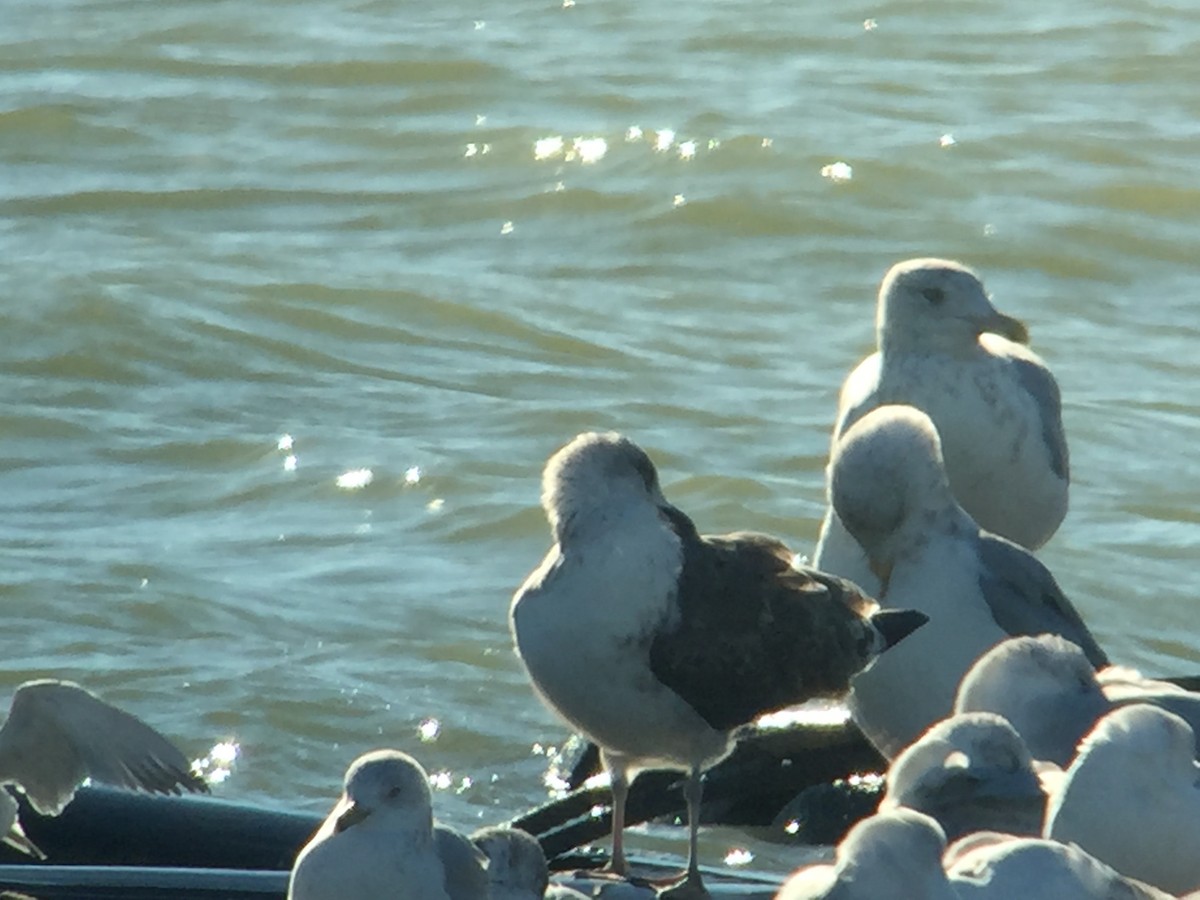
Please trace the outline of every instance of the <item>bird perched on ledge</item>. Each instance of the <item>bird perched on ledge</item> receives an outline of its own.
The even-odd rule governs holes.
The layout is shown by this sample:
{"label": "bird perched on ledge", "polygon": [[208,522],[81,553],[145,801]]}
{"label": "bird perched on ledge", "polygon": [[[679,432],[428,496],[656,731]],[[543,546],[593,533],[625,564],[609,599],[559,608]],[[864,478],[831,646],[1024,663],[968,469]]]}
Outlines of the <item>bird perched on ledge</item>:
{"label": "bird perched on ledge", "polygon": [[613,873],[626,874],[622,840],[624,805],[630,778],[645,767],[685,769],[690,836],[687,875],[666,896],[705,896],[696,856],[702,771],[731,752],[734,732],[761,714],[819,696],[837,696],[878,655],[926,621],[925,615],[905,610],[883,611],[847,581],[795,565],[791,550],[772,537],[749,533],[701,537],[691,519],[664,499],[653,462],[635,443],[616,433],[580,435],[551,457],[544,470],[542,501],[556,543],[512,599],[511,621],[516,647],[536,691],[551,708],[600,746],[613,791]]}

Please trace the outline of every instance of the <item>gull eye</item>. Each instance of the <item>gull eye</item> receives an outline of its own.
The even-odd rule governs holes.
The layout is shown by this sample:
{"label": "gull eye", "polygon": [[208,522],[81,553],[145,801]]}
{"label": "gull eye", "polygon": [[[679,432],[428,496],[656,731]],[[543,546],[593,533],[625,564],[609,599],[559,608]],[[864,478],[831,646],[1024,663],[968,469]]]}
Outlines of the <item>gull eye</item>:
{"label": "gull eye", "polygon": [[942,288],[938,287],[927,287],[920,290],[921,295],[932,304],[937,305],[942,303],[945,299],[945,294]]}
{"label": "gull eye", "polygon": [[400,797],[403,792],[401,787],[397,786],[391,788],[387,793],[387,799],[394,799]]}

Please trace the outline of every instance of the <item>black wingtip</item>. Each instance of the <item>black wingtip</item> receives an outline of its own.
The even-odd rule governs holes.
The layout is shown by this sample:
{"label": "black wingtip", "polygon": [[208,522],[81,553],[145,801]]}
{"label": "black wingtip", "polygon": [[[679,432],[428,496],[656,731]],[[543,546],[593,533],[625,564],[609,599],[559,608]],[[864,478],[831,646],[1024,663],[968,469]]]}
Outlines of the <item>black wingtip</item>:
{"label": "black wingtip", "polygon": [[871,623],[883,635],[887,649],[894,646],[914,631],[929,621],[928,616],[918,610],[904,609],[883,609],[871,615]]}

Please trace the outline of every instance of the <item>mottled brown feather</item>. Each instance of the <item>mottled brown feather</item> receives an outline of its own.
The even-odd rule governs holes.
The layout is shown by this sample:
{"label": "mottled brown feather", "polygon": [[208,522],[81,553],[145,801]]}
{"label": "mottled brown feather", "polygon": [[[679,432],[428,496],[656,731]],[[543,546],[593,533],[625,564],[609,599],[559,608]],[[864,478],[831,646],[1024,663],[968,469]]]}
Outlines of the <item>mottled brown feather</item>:
{"label": "mottled brown feather", "polygon": [[848,689],[850,679],[872,659],[877,637],[866,618],[878,607],[850,582],[809,568],[794,568],[791,551],[775,537],[745,531],[722,536],[700,536],[688,516],[669,506],[662,513],[682,541],[683,563],[676,599],[680,611],[673,627],[654,636],[650,644],[650,665],[655,677],[689,703],[714,729],[727,731],[752,721],[758,715],[818,697],[838,697]]}

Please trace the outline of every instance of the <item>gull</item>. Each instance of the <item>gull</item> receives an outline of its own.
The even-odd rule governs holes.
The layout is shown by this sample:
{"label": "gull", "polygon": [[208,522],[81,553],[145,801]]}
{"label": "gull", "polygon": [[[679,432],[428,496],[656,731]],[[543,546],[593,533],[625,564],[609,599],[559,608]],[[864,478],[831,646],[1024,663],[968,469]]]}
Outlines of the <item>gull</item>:
{"label": "gull", "polygon": [[[856,367],[843,384],[832,442],[834,446],[856,422],[876,407],[889,404],[911,404],[928,414],[940,431],[949,481],[957,500],[983,528],[1034,550],[1051,537],[1066,514],[1069,477],[1068,449],[1062,423],[1060,393],[1054,377],[1040,357],[1027,348],[1028,332],[1024,324],[997,311],[975,271],[950,260],[921,258],[897,263],[886,275],[879,290],[876,323],[878,349]],[[859,546],[829,506],[814,557],[814,565],[855,581],[874,596],[877,585]]]}
{"label": "gull", "polygon": [[429,785],[425,771],[413,757],[396,750],[372,750],[356,759],[346,771],[344,793],[312,838],[300,851],[290,874],[288,900],[372,900],[385,897],[395,900],[487,900],[485,857],[465,837],[449,829],[434,826]]}
{"label": "gull", "polygon": [[841,521],[865,551],[882,587],[878,598],[885,606],[918,609],[929,616],[930,623],[856,679],[849,702],[856,721],[874,744],[889,760],[933,722],[950,714],[959,682],[979,656],[1003,639],[1015,634],[1059,633],[1078,644],[1096,666],[1108,663],[1105,655],[1047,569],[1024,548],[981,529],[956,500],[946,476],[938,432],[927,415],[910,406],[885,405],[870,412],[849,429],[835,447],[830,465],[829,498]]}
{"label": "gull", "polygon": [[1131,704],[1106,714],[1085,738],[1058,791],[1050,797],[1045,830],[1046,837],[1073,842],[1126,875],[1143,880],[1176,895],[1200,889],[1200,767],[1195,760],[1195,738],[1190,726],[1180,717],[1150,704]]}
{"label": "gull", "polygon": [[[25,682],[15,691],[8,716],[0,730],[0,785],[14,785],[24,792],[33,808],[42,815],[59,815],[86,779],[135,790],[174,794],[186,791],[208,793],[207,783],[191,771],[188,760],[170,741],[136,717],[109,704],[73,682],[46,679]],[[0,786],[0,829],[4,842],[41,859],[45,856],[26,836],[17,819],[18,806],[11,794]]]}
{"label": "gull", "polygon": [[946,872],[959,900],[1111,900],[1173,900],[1170,896],[1154,887],[1125,876],[1076,845],[1032,837],[1019,837],[993,832],[976,832],[951,845],[944,857]]}
{"label": "gull", "polygon": [[510,614],[514,643],[538,696],[555,712],[599,746],[613,791],[611,872],[626,875],[622,838],[628,782],[641,769],[654,766],[686,770],[685,794],[689,820],[689,863],[675,896],[704,896],[696,849],[703,770],[731,752],[735,732],[761,714],[813,698],[843,694],[852,676],[926,620],[912,611],[882,612],[852,584],[794,564],[794,555],[779,541],[760,534],[740,533],[718,537],[701,537],[692,521],[664,498],[653,462],[634,442],[614,432],[581,434],[550,458],[544,470],[542,500],[555,543],[514,596]]}
{"label": "gull", "polygon": [[813,865],[800,869],[787,880],[776,896],[776,900],[931,900],[958,900],[941,863],[947,840],[938,823],[927,815],[908,808],[899,808],[874,815],[857,823],[837,847],[835,863]]}
{"label": "gull", "polygon": [[471,835],[471,839],[487,858],[488,900],[584,900],[584,894],[567,887],[550,884],[548,865],[540,844],[535,837],[520,829],[493,826],[478,830]]}
{"label": "gull", "polygon": [[1146,678],[1128,667],[1109,666],[1097,672],[1082,650],[1075,644],[1057,635],[1045,634],[1034,636],[1017,636],[1001,642],[979,658],[961,682],[955,701],[955,712],[988,711],[1004,716],[1022,737],[1035,758],[1068,767],[1081,740],[1104,714],[1121,705],[1146,701],[1183,717],[1195,729],[1200,721],[1200,696],[1170,683]]}
{"label": "gull", "polygon": [[885,795],[878,808],[882,812],[905,807],[933,816],[951,840],[973,831],[992,830],[1040,837],[1047,799],[1039,779],[1038,766],[1014,727],[1001,716],[984,712],[957,714],[937,723],[897,756],[888,769]]}

